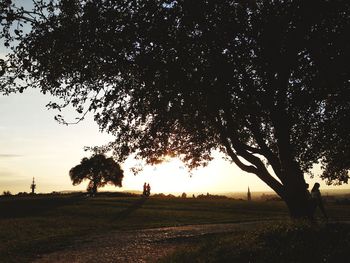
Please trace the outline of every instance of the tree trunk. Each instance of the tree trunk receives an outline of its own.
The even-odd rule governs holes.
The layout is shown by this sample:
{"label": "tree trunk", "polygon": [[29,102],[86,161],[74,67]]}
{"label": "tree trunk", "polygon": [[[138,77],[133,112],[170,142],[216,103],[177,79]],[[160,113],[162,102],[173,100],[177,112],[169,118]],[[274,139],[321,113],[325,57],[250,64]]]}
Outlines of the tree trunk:
{"label": "tree trunk", "polygon": [[281,191],[276,191],[276,187],[267,180],[264,181],[285,201],[288,208],[291,218],[296,219],[313,219],[312,211],[310,205],[310,194],[307,188],[303,173],[298,166],[294,164],[286,168],[288,169],[288,173],[285,170],[281,187]]}
{"label": "tree trunk", "polygon": [[312,213],[310,207],[310,201],[309,196],[306,189],[302,191],[287,191],[285,196],[283,198],[288,208],[291,218],[296,219],[312,219]]}
{"label": "tree trunk", "polygon": [[286,174],[285,180],[283,183],[285,189],[283,199],[286,203],[290,213],[291,218],[299,219],[300,218],[305,218],[312,219],[312,213],[310,207],[310,194],[302,172],[297,166],[291,166],[288,174]]}
{"label": "tree trunk", "polygon": [[95,196],[97,192],[97,182],[94,181],[93,184],[92,191],[92,195]]}
{"label": "tree trunk", "polygon": [[87,189],[91,197],[95,196],[97,192],[97,181],[91,180],[89,184]]}

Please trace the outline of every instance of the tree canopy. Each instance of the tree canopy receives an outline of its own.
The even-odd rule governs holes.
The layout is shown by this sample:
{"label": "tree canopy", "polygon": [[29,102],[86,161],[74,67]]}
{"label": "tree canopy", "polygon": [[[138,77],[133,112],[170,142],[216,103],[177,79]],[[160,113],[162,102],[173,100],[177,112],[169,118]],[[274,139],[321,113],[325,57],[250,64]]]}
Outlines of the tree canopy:
{"label": "tree canopy", "polygon": [[122,180],[124,175],[122,170],[119,164],[114,161],[113,158],[106,158],[106,156],[102,154],[96,154],[89,158],[84,157],[81,161],[80,164],[72,168],[69,172],[70,177],[73,183],[73,185],[77,185],[81,183],[85,180],[89,180],[87,190],[91,195],[95,195],[99,187],[103,187],[108,184],[120,187],[122,186]]}
{"label": "tree canopy", "polygon": [[51,103],[51,107],[56,108],[73,105],[81,115],[92,111],[101,129],[115,135],[115,141],[105,146],[105,150],[112,150],[120,162],[132,153],[151,163],[157,163],[164,155],[177,156],[190,167],[206,164],[211,158],[212,151],[219,149],[244,171],[255,174],[286,200],[290,209],[297,201],[306,202],[304,173],[310,172],[314,164],[321,162],[324,167],[322,177],[330,183],[348,182],[350,134],[343,128],[350,118],[350,71],[347,64],[350,59],[349,45],[346,39],[349,32],[350,1],[341,0],[300,1],[296,0],[208,1],[163,0],[147,1],[111,1],[107,0],[85,1],[61,1],[36,8],[32,18],[19,10],[9,18],[10,10],[15,10],[9,3],[0,9],[6,19],[3,36],[11,43],[9,24],[27,22],[32,26],[28,34],[17,32],[19,42],[4,64],[5,72],[2,77],[4,91],[20,91],[29,86],[38,88],[63,99],[62,105]]}

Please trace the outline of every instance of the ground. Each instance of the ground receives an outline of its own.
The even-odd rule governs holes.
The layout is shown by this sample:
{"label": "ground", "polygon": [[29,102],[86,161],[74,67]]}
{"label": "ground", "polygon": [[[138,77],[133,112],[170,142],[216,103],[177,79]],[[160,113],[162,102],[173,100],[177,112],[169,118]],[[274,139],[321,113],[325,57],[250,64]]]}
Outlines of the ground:
{"label": "ground", "polygon": [[[55,196],[33,196],[5,198],[0,198],[0,262],[154,262],[158,260],[168,260],[164,262],[183,262],[183,255],[172,258],[173,252],[184,251],[184,256],[199,257],[195,251],[202,249],[199,244],[204,244],[215,236],[215,242],[208,247],[222,246],[216,240],[222,237],[229,238],[234,237],[240,239],[244,233],[264,224],[274,225],[278,222],[288,222],[289,218],[287,210],[283,202],[278,201],[268,202],[250,202],[230,199],[210,200],[172,198],[168,199],[160,198],[154,198],[103,196],[92,198],[87,198],[83,195],[59,195]],[[350,211],[347,205],[327,204],[326,208],[333,222],[339,220],[350,221]],[[216,259],[216,252],[211,254]],[[195,254],[187,254],[190,250]]]}
{"label": "ground", "polygon": [[155,262],[170,254],[180,248],[191,247],[196,239],[207,235],[225,233],[236,233],[245,229],[250,229],[256,225],[262,223],[254,222],[248,223],[207,224],[199,225],[192,225],[173,227],[169,227],[139,230],[118,231],[105,235],[99,235],[89,239],[80,240],[71,247],[61,251],[43,255],[35,261],[36,263],[67,262]]}

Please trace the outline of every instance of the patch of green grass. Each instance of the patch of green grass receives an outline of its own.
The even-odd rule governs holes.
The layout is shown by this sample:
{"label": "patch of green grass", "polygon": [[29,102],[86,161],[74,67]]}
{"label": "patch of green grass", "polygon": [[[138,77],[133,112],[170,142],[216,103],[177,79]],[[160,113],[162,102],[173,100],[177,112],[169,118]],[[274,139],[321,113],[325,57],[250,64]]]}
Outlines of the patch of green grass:
{"label": "patch of green grass", "polygon": [[309,262],[348,262],[350,255],[350,225],[346,224],[340,224],[312,225],[300,223],[283,223],[275,225],[266,225],[257,229],[243,231],[222,235],[213,235],[204,237],[196,243],[200,244],[186,249],[180,249],[171,255],[162,260],[163,263],[196,262],[204,262],[208,263],[221,262]]}

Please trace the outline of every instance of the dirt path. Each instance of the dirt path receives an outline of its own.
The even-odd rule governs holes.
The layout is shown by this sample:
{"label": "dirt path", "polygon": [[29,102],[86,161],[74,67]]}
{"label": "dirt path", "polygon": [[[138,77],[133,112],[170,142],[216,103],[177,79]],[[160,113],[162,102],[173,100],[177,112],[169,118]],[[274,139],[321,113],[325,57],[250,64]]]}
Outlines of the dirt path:
{"label": "dirt path", "polygon": [[154,262],[172,252],[180,246],[184,246],[189,245],[191,239],[203,235],[218,233],[226,233],[233,232],[249,228],[262,223],[254,222],[248,223],[213,224],[203,225],[192,225],[177,227],[171,227],[151,229],[126,231],[116,231],[107,235],[95,236],[88,239],[78,241],[71,247],[64,250],[41,256],[35,262],[39,263],[48,262],[52,263],[57,262],[113,262],[117,263],[132,262]]}

